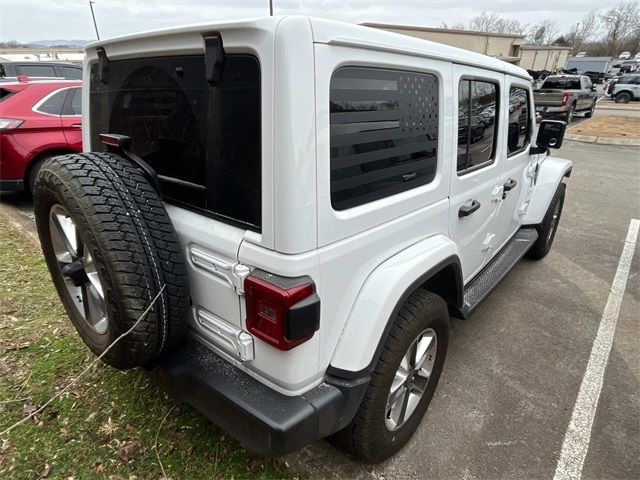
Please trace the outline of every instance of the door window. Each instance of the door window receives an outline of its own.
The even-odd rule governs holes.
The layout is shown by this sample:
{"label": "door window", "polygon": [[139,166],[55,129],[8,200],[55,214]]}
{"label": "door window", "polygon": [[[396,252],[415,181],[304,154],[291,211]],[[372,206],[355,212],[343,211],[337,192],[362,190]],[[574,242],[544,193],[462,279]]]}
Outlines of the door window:
{"label": "door window", "polygon": [[57,77],[54,67],[49,65],[22,65],[18,67],[20,75],[25,75],[31,77]]}
{"label": "door window", "polygon": [[507,142],[508,155],[513,155],[525,149],[530,139],[531,122],[530,117],[530,98],[528,89],[518,87],[511,87],[509,95],[509,116]]}
{"label": "door window", "polygon": [[491,164],[495,157],[495,130],[498,113],[498,85],[489,82],[463,79],[459,85],[458,130],[458,145],[457,168],[458,173],[462,174],[479,166]]}
{"label": "door window", "polygon": [[69,89],[69,93],[67,97],[66,102],[63,108],[62,115],[81,115],[82,111],[81,110],[81,88],[78,87]]}
{"label": "door window", "polygon": [[81,80],[82,78],[82,69],[77,67],[65,66],[61,66],[60,68],[64,77],[64,78],[71,79],[76,79]]}

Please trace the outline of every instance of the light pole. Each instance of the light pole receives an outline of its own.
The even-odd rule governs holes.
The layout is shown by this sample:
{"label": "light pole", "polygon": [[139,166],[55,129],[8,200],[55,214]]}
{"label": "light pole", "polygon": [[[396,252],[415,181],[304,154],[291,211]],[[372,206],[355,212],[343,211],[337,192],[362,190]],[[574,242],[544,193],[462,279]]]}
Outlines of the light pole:
{"label": "light pole", "polygon": [[96,21],[94,12],[93,5],[95,2],[91,0],[89,0],[89,4],[91,11],[92,16],[95,30],[96,34],[98,40],[100,40],[100,37]]}

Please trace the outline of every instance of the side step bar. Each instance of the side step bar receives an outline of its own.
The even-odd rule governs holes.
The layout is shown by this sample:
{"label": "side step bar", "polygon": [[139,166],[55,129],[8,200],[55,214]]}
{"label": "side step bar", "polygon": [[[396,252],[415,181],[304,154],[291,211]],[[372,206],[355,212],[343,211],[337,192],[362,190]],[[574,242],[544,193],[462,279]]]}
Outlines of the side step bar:
{"label": "side step bar", "polygon": [[467,319],[473,312],[487,297],[531,247],[538,237],[537,231],[533,228],[521,228],[491,261],[465,286],[464,293],[464,300],[462,308],[460,312],[463,319]]}

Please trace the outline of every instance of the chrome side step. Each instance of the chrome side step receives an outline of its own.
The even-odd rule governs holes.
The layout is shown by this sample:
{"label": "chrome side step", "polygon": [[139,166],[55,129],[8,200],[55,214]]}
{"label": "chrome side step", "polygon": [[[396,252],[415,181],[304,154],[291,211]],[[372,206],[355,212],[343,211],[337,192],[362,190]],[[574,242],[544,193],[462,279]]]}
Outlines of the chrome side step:
{"label": "chrome side step", "polygon": [[521,228],[491,261],[484,267],[482,271],[471,280],[464,289],[464,301],[460,313],[463,319],[467,319],[473,312],[487,297],[492,291],[526,253],[531,247],[538,237],[537,231],[533,228]]}

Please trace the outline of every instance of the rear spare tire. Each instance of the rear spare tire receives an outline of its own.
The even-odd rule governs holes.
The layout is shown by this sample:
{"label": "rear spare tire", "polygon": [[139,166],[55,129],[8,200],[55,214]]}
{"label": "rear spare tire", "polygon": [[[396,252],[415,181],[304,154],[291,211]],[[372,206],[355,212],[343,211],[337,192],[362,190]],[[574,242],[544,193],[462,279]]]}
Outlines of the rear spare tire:
{"label": "rear spare tire", "polygon": [[157,300],[149,312],[126,337],[122,338],[102,359],[111,366],[122,369],[148,364],[178,342],[184,332],[190,303],[184,257],[175,232],[161,199],[140,171],[128,160],[112,153],[83,153],[55,157],[45,161],[39,169],[34,186],[34,211],[43,253],[57,291],[73,324],[88,347],[99,356],[121,335],[134,326],[157,295]]}

